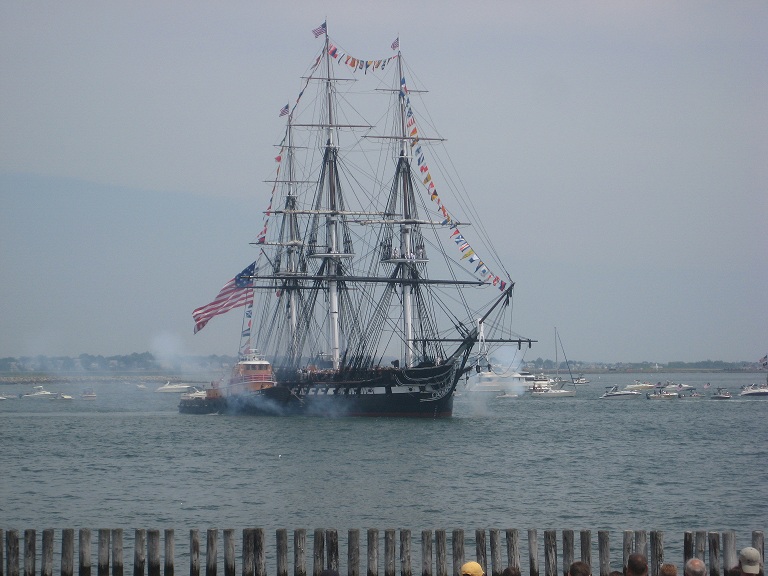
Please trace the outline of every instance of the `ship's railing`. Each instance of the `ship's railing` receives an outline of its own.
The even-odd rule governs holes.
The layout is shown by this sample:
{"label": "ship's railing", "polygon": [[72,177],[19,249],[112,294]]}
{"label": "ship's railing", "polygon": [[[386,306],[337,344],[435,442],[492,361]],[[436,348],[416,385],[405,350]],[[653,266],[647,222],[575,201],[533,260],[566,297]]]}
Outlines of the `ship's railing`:
{"label": "ship's railing", "polygon": [[[521,558],[522,548],[518,529],[479,529],[474,532],[474,554],[466,554],[464,530],[421,530],[420,553],[412,550],[411,531],[390,529],[384,530],[384,563],[379,562],[379,529],[367,529],[365,575],[404,576],[458,576],[461,565],[467,560],[477,560],[489,576],[499,576],[506,566],[515,566],[526,574]],[[609,576],[612,570],[623,570],[631,553],[640,552],[648,558],[650,576],[657,576],[664,561],[682,564],[694,556],[708,563],[709,576],[725,576],[738,562],[735,532],[688,531],[684,533],[682,556],[665,558],[664,533],[660,531],[623,531],[620,556],[612,558],[609,531],[597,531],[598,557],[593,559],[592,533],[588,529],[579,531],[579,556],[575,555],[574,530],[561,530],[562,548],[558,550],[557,530],[543,530],[544,576],[565,575],[571,563],[577,559],[589,563],[595,576]],[[346,558],[340,560],[338,532],[334,529],[314,529],[312,556],[307,558],[307,530],[298,529],[293,532],[292,572],[294,576],[318,576],[326,568],[351,576],[361,576],[360,529],[348,530]],[[22,539],[18,530],[0,530],[0,572],[0,576],[20,576],[19,565],[22,560],[24,576],[53,576],[56,533],[53,529],[42,530],[42,551],[38,554],[38,538],[35,529],[24,530]],[[289,538],[287,529],[276,529],[274,549],[268,549],[264,528],[242,529],[240,575],[245,576],[289,576]],[[133,576],[161,576],[174,576],[176,555],[175,534],[172,528],[163,531],[164,553],[161,557],[161,531],[156,529],[134,529],[133,546]],[[97,534],[97,576],[124,576],[123,529],[98,529]],[[75,529],[62,529],[60,533],[60,553],[57,558],[60,576],[75,576]],[[92,576],[92,535],[90,529],[80,529],[78,535],[78,576]],[[223,576],[237,576],[236,533],[234,529],[223,529]],[[207,529],[204,560],[206,576],[216,576],[219,566],[219,529]],[[189,576],[201,576],[200,530],[192,529],[189,533],[189,549],[180,555],[189,559]],[[527,532],[527,572],[532,576],[540,576],[538,531],[530,528]],[[752,531],[750,544],[764,555],[764,535],[762,531]],[[23,557],[19,547],[23,541]]]}

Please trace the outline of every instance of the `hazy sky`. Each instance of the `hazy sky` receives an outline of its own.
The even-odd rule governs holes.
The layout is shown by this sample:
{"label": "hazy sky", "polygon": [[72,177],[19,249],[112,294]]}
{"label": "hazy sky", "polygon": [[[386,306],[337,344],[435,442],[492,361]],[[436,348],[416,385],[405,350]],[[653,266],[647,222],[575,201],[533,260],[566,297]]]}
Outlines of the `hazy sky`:
{"label": "hazy sky", "polygon": [[768,2],[645,1],[391,1],[281,2],[35,2],[4,0],[0,6],[0,356],[155,353],[236,354],[241,316],[233,310],[193,336],[192,309],[211,301],[223,284],[255,258],[254,241],[267,203],[275,148],[284,124],[276,112],[299,92],[301,76],[320,47],[310,31],[327,18],[331,37],[358,55],[388,55],[390,42],[399,35],[404,55],[430,93],[430,112],[473,199],[517,284],[514,316],[517,332],[541,342],[526,358],[554,357],[553,327],[557,325],[569,358],[595,361],[758,360],[768,347]]}

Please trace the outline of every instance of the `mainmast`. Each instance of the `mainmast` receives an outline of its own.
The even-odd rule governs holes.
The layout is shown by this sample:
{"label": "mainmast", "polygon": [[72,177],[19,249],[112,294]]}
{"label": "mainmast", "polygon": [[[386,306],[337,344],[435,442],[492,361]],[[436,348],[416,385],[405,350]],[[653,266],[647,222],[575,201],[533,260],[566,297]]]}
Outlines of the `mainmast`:
{"label": "mainmast", "polygon": [[330,59],[328,55],[329,47],[329,37],[326,27],[325,34],[324,56],[326,64],[326,88],[327,110],[326,148],[325,153],[328,188],[328,205],[329,213],[326,219],[326,224],[330,265],[327,265],[329,310],[329,327],[331,347],[331,356],[333,368],[338,369],[340,365],[340,340],[338,283],[336,279],[340,262],[338,255],[339,251],[338,234],[338,214],[336,180],[336,160],[337,148],[334,138],[333,85],[331,74]]}
{"label": "mainmast", "polygon": [[[398,79],[401,83],[399,94],[400,131],[400,150],[398,164],[399,176],[401,183],[403,218],[404,223],[400,224],[400,245],[402,258],[406,260],[405,265],[401,267],[403,280],[408,280],[413,277],[414,255],[412,243],[412,224],[407,222],[415,217],[410,201],[412,195],[410,173],[410,160],[407,143],[406,108],[406,88],[402,82],[403,74],[401,53],[398,49]],[[414,351],[412,288],[411,282],[404,282],[402,286],[403,298],[403,333],[405,345],[405,367],[413,367]]]}
{"label": "mainmast", "polygon": [[[292,113],[288,116],[287,141],[288,148],[287,167],[287,192],[285,206],[288,222],[287,270],[289,274],[294,276],[290,283],[295,285],[295,276],[299,273],[297,254],[300,243],[299,228],[296,214],[297,200],[294,190],[294,154],[292,136]],[[292,359],[296,357],[298,337],[298,306],[297,302],[298,294],[297,289],[288,290],[291,346],[289,355]]]}

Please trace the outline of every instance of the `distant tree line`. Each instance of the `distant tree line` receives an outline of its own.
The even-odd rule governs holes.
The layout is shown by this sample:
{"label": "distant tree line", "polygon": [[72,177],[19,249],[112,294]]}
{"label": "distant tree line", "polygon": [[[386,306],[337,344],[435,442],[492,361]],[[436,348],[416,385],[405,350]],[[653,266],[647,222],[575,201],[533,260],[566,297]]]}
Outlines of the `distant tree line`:
{"label": "distant tree line", "polygon": [[[74,357],[25,356],[0,358],[0,372],[118,372],[215,371],[230,367],[237,361],[237,357],[221,355],[195,356],[179,356],[160,360],[148,352],[125,355],[106,356],[85,354]],[[761,368],[757,362],[730,362],[706,360],[697,362],[688,362],[676,361],[663,364],[650,362],[630,363],[601,363],[577,361],[569,361],[570,371],[575,372],[616,370],[632,372],[701,370],[718,371],[736,371],[755,370]],[[532,371],[553,371],[557,369],[567,374],[569,366],[563,361],[558,362],[559,366],[555,366],[555,360],[539,358],[525,363],[522,368]]]}
{"label": "distant tree line", "polygon": [[159,360],[149,352],[126,355],[104,356],[98,355],[82,354],[76,357],[59,356],[51,357],[40,355],[36,356],[10,357],[0,358],[0,372],[150,372],[196,370],[217,370],[231,366],[237,361],[236,357],[215,355],[203,356],[177,356],[168,360]]}

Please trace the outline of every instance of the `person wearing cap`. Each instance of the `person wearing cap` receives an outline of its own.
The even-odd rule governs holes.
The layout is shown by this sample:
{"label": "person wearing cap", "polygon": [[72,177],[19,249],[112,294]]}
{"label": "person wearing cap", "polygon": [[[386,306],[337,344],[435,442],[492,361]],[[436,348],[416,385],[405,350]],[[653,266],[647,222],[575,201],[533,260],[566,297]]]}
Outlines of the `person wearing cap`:
{"label": "person wearing cap", "polygon": [[521,576],[521,573],[519,567],[515,566],[508,566],[503,570],[502,575],[503,576]]}
{"label": "person wearing cap", "polygon": [[474,561],[464,563],[461,567],[460,576],[485,576],[485,572],[479,563]]}
{"label": "person wearing cap", "polygon": [[757,575],[763,576],[762,562],[760,553],[755,547],[744,547],[739,553],[739,567],[741,568],[742,574]]}
{"label": "person wearing cap", "polygon": [[701,560],[697,558],[691,558],[685,563],[684,570],[684,576],[706,576],[707,571],[705,563]]}
{"label": "person wearing cap", "polygon": [[626,576],[647,576],[648,572],[648,564],[646,556],[637,552],[629,555],[625,572]]}

